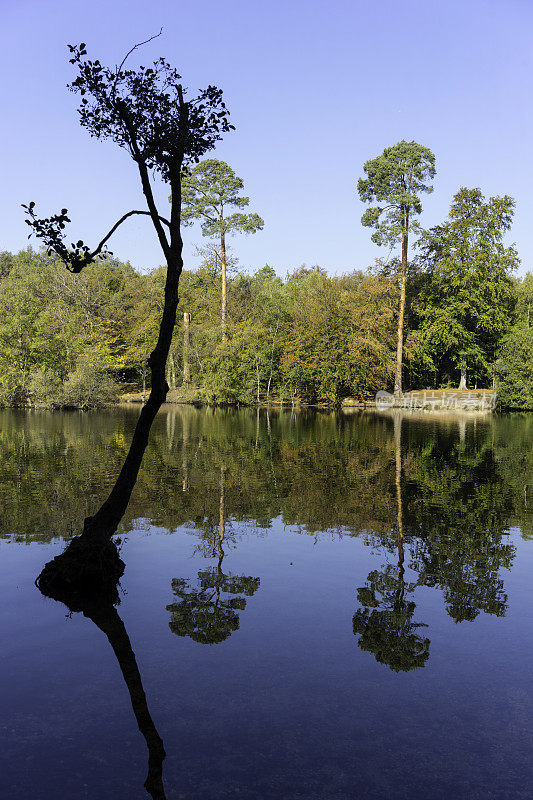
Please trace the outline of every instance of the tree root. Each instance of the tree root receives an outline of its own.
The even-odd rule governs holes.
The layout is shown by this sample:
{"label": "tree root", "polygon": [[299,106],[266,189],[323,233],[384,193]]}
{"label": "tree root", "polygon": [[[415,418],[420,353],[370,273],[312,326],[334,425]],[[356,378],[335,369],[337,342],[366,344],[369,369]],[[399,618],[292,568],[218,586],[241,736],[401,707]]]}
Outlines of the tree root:
{"label": "tree root", "polygon": [[114,604],[119,602],[118,583],[124,572],[125,566],[112,539],[98,537],[84,533],[71,541],[63,552],[45,565],[35,582],[42,594],[64,603],[73,611],[82,610],[90,599],[96,599],[100,602],[110,602]]}

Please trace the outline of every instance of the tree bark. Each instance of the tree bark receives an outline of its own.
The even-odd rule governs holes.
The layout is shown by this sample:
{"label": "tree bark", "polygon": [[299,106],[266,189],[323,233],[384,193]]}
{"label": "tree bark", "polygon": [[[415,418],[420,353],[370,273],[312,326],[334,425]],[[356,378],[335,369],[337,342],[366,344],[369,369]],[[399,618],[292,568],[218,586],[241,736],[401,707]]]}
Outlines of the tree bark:
{"label": "tree bark", "polygon": [[461,368],[461,375],[460,382],[458,388],[458,390],[465,390],[467,389],[466,378],[466,370],[465,368]]}
{"label": "tree bark", "polygon": [[403,354],[403,340],[404,320],[406,300],[406,288],[408,244],[408,233],[405,229],[402,236],[402,254],[400,284],[400,297],[398,319],[397,342],[397,358],[394,389],[394,394],[399,397],[402,393],[402,376]]}
{"label": "tree bark", "polygon": [[174,390],[176,387],[175,362],[173,353],[169,353],[168,361],[167,374],[167,381],[171,389]]}

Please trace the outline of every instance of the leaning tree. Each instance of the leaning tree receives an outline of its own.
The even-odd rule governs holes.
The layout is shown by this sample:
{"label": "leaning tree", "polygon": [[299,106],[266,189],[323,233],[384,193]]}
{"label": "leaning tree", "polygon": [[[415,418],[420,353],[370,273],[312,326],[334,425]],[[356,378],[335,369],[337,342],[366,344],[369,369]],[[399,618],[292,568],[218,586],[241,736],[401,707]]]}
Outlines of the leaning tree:
{"label": "leaning tree", "polygon": [[[149,360],[152,381],[150,395],[142,410],[134,432],[130,448],[118,477],[108,497],[94,515],[85,520],[83,535],[73,542],[69,552],[77,551],[80,569],[90,582],[95,576],[94,561],[87,554],[95,544],[100,544],[100,551],[109,543],[124,513],[136,480],[153,421],[167,394],[165,368],[176,318],[179,279],[183,267],[181,225],[181,188],[183,175],[210,150],[226,131],[232,129],[220,89],[211,86],[189,99],[178,72],[162,57],[150,67],[125,68],[126,59],[141,45],[134,45],[118,67],[110,68],[87,58],[86,44],[68,47],[72,55],[70,61],[77,69],[77,76],[68,87],[81,98],[79,109],[80,124],[95,138],[114,142],[131,156],[137,168],[147,210],[129,210],[111,228],[93,250],[81,240],[67,245],[65,227],[70,221],[66,208],[47,218],[37,218],[33,201],[25,206],[32,231],[44,244],[48,252],[59,256],[71,272],[78,273],[86,266],[108,254],[106,244],[117,228],[134,215],[148,216],[154,228],[167,266],[163,308],[157,342]],[[153,182],[156,176],[170,187],[171,199],[170,219],[159,213],[154,194]],[[50,579],[61,580],[56,568],[50,574]],[[47,581],[44,570],[39,580],[40,588]],[[103,563],[100,552],[98,564]]]}
{"label": "leaning tree", "polygon": [[375,204],[368,208],[361,219],[362,225],[375,228],[371,238],[378,245],[387,244],[391,247],[401,242],[402,251],[400,273],[400,299],[398,316],[397,357],[394,391],[395,395],[402,394],[402,377],[403,345],[409,234],[420,229],[417,217],[422,211],[420,196],[422,192],[429,193],[433,191],[429,182],[435,175],[435,156],[428,148],[413,141],[409,142],[403,140],[393,146],[385,149],[381,155],[365,163],[364,170],[366,177],[359,179],[357,187],[361,201]]}

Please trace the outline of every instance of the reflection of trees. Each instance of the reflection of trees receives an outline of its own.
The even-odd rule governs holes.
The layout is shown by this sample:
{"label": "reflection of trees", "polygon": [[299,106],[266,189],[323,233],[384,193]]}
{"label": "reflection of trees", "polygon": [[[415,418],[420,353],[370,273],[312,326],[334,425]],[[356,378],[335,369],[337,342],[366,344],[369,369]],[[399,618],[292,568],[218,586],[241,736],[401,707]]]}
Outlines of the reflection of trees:
{"label": "reflection of trees", "polygon": [[107,587],[107,591],[103,591],[96,596],[74,592],[69,593],[63,589],[54,599],[63,602],[71,612],[81,612],[97,626],[106,636],[114,652],[128,690],[131,704],[139,730],[145,739],[148,750],[148,772],[144,786],[154,800],[165,800],[165,792],[162,777],[163,762],[165,755],[163,743],[150,714],[140,673],[127,631],[115,607],[118,602],[118,594],[116,585]]}
{"label": "reflection of trees", "polygon": [[435,435],[410,462],[410,474],[406,492],[410,526],[416,526],[423,532],[413,549],[413,568],[419,573],[419,585],[438,587],[443,591],[448,613],[457,622],[472,620],[481,612],[503,616],[507,608],[507,598],[499,570],[511,567],[515,549],[506,539],[508,522],[512,509],[511,494],[497,469],[491,441],[461,441],[449,436]]}
{"label": "reflection of trees", "polygon": [[84,608],[83,612],[86,617],[90,618],[107,637],[112,647],[118,662],[128,690],[132,707],[138,726],[139,730],[145,739],[148,750],[148,773],[144,786],[154,800],[166,800],[162,777],[163,761],[165,757],[163,742],[156,728],[149,711],[141,677],[130,641],[123,622],[113,605],[94,604]]}
{"label": "reflection of trees", "polygon": [[[232,479],[226,490],[226,510],[235,521],[252,520],[265,529],[276,516],[309,532],[336,530],[343,533],[387,532],[396,513],[393,427],[387,416],[369,415],[347,418],[307,413],[297,414],[270,412],[270,438],[265,415],[241,410],[201,410],[179,406],[167,408],[155,419],[143,466],[120,530],[129,530],[136,519],[142,518],[173,531],[179,525],[193,526],[203,537],[207,521],[218,519],[219,464],[231,464]],[[69,538],[79,530],[90,507],[94,507],[109,488],[124,456],[137,414],[136,408],[122,408],[99,415],[1,412],[0,439],[0,536],[40,541],[55,536]],[[431,515],[446,515],[466,530],[481,515],[488,522],[525,525],[533,507],[533,464],[529,445],[532,422],[527,416],[495,417],[488,423],[467,423],[463,444],[457,426],[433,421],[404,423],[405,444],[403,452],[405,523],[410,532],[425,533],[432,528]],[[491,450],[493,440],[495,457],[492,469],[484,451],[476,468],[476,450]],[[422,532],[421,519],[428,523]]]}
{"label": "reflection of trees", "polygon": [[377,661],[388,666],[395,671],[407,671],[424,666],[429,656],[430,639],[418,635],[418,629],[425,626],[421,623],[415,623],[412,618],[416,609],[415,601],[406,599],[406,593],[412,593],[417,584],[405,583],[405,562],[404,540],[402,490],[402,449],[401,438],[402,422],[400,414],[394,418],[395,450],[396,530],[394,536],[397,549],[397,567],[386,565],[381,571],[375,570],[369,574],[366,585],[358,589],[357,598],[362,607],[355,612],[353,619],[353,633],[359,635],[358,644],[361,649],[373,653]]}
{"label": "reflection of trees", "polygon": [[216,644],[223,641],[239,628],[239,612],[246,608],[246,597],[252,596],[259,587],[260,579],[244,576],[227,575],[222,572],[222,565],[225,553],[222,546],[225,538],[226,519],[225,504],[226,480],[226,469],[223,465],[220,470],[219,527],[219,534],[217,542],[218,562],[216,567],[198,572],[198,587],[193,586],[190,580],[182,578],[172,579],[172,591],[179,601],[166,606],[171,615],[169,626],[172,632],[180,636],[187,636],[197,642],[204,644]]}
{"label": "reflection of trees", "polygon": [[430,639],[419,635],[418,629],[425,626],[421,623],[412,622],[416,606],[414,602],[405,598],[406,592],[411,592],[416,584],[405,584],[402,567],[399,562],[398,569],[390,564],[381,571],[373,571],[369,574],[366,585],[358,589],[357,600],[364,607],[357,610],[353,618],[353,633],[359,635],[358,644],[361,649],[373,653],[377,661],[388,666],[395,671],[407,671],[424,666],[429,656]]}
{"label": "reflection of trees", "polygon": [[498,418],[498,423],[494,431],[494,455],[500,476],[510,488],[513,494],[513,517],[512,524],[520,528],[524,538],[533,538],[533,448],[530,444],[533,440],[533,414],[529,413],[505,415]]}
{"label": "reflection of trees", "polygon": [[[350,418],[328,414],[271,412],[267,420],[265,413],[219,409],[198,411],[189,407],[167,407],[156,419],[141,471],[120,531],[130,529],[135,519],[144,518],[170,531],[183,524],[197,535],[202,552],[217,554],[218,546],[239,534],[238,526],[220,539],[220,463],[231,463],[231,478],[224,483],[224,513],[237,522],[252,520],[265,530],[278,515],[287,524],[298,525],[303,533],[335,530],[344,535],[361,535],[369,544],[379,542],[386,551],[405,549],[405,565],[418,573],[417,584],[442,590],[449,613],[456,621],[474,619],[479,613],[504,614],[507,603],[501,572],[512,564],[514,551],[505,533],[515,523],[527,534],[533,495],[533,465],[529,442],[532,422],[526,415],[500,416],[461,425],[427,416],[422,420],[404,421],[400,450],[398,424],[392,416],[365,414]],[[0,439],[0,500],[3,506],[0,535],[39,541],[54,535],[69,537],[78,530],[86,513],[109,488],[124,455],[137,414],[135,408],[125,408],[99,415],[2,412]],[[222,608],[233,600],[234,623],[247,591],[224,575],[221,561],[218,568],[203,570],[195,581],[175,581],[175,605],[195,600],[198,620],[199,609]],[[410,584],[390,589],[391,570],[380,570],[387,578],[371,580],[379,606],[365,606],[369,612],[394,608],[394,593],[412,603]]]}

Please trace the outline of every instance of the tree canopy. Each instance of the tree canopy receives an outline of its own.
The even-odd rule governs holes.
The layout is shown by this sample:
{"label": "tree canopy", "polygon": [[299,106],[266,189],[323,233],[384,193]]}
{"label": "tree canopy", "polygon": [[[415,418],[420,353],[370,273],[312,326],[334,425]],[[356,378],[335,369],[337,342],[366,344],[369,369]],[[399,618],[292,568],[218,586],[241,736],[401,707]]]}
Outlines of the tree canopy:
{"label": "tree canopy", "polygon": [[491,384],[493,367],[499,343],[511,324],[514,301],[511,274],[519,262],[515,246],[505,246],[503,239],[511,225],[515,203],[509,196],[485,198],[479,188],[469,189],[462,187],[454,197],[447,222],[425,233],[421,240],[422,263],[426,272],[426,281],[414,302],[414,310],[418,318],[418,335],[421,359],[426,359],[427,367],[440,378],[447,376],[452,378],[459,373],[468,371],[472,379],[482,385]]}

